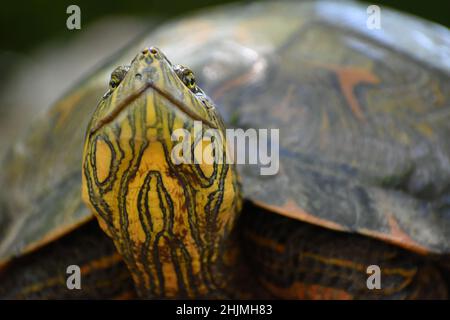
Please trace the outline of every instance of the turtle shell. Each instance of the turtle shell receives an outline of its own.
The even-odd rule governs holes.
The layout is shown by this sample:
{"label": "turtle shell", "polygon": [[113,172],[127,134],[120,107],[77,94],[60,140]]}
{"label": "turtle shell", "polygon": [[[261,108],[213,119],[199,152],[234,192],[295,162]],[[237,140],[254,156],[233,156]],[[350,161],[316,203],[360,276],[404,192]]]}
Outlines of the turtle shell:
{"label": "turtle shell", "polygon": [[304,3],[265,3],[222,7],[167,23],[117,54],[63,96],[40,121],[36,122],[24,137],[14,144],[3,161],[0,179],[0,261],[4,262],[47,243],[93,217],[80,198],[82,145],[86,126],[108,83],[109,73],[117,65],[128,63],[139,49],[153,45],[159,46],[173,62],[188,65],[195,73],[200,86],[213,98],[230,127],[262,129],[279,129],[279,169],[276,175],[261,176],[259,165],[240,166],[244,197],[276,213],[339,231],[354,232],[384,240],[418,252],[449,253],[450,247],[450,127],[450,53],[442,48],[449,47],[450,33],[445,28],[383,8],[382,29],[368,30],[366,6],[351,3],[308,2]]}

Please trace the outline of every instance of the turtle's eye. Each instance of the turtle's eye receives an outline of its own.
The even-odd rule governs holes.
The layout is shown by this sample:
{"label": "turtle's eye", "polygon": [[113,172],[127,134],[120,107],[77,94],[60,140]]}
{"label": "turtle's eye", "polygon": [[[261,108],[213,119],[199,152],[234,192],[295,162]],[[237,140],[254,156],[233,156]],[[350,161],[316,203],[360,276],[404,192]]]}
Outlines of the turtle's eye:
{"label": "turtle's eye", "polygon": [[119,85],[126,75],[129,69],[129,66],[119,66],[111,73],[111,77],[110,79],[109,86],[110,90],[113,90],[114,89]]}
{"label": "turtle's eye", "polygon": [[183,81],[188,88],[192,90],[193,89],[194,89],[196,85],[195,78],[192,72],[191,72],[184,76]]}
{"label": "turtle's eye", "polygon": [[174,70],[180,79],[184,84],[187,87],[192,91],[194,92],[194,93],[198,91],[198,88],[196,84],[195,77],[192,71],[188,68],[181,65],[174,65]]}

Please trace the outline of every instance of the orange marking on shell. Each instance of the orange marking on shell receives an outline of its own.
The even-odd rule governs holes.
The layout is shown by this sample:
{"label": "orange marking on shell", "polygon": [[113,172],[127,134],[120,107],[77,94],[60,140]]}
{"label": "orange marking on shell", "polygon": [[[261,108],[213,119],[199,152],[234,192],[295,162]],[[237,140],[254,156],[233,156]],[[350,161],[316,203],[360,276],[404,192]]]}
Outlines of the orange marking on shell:
{"label": "orange marking on shell", "polygon": [[[56,240],[73,230],[77,229],[82,225],[90,221],[94,218],[92,214],[83,218],[78,221],[71,224],[67,224],[55,230],[52,230],[46,234],[37,241],[28,244],[21,249],[20,253],[23,255],[33,252],[47,244]],[[13,257],[12,256],[8,256],[1,260],[0,261],[0,267],[7,266]]]}
{"label": "orange marking on shell", "polygon": [[218,89],[212,94],[212,98],[215,100],[219,99],[221,97],[225,94],[230,90],[236,87],[238,87],[247,83],[250,82],[254,75],[260,72],[259,67],[257,63],[255,63],[250,69],[249,71],[241,75],[226,82]]}
{"label": "orange marking on shell", "polygon": [[91,273],[93,271],[100,269],[106,269],[122,261],[122,258],[119,253],[114,253],[113,255],[109,256],[102,257],[98,259],[91,261],[85,265],[82,266],[80,270],[82,274],[86,275],[87,274]]}
{"label": "orange marking on shell", "polygon": [[[381,240],[420,254],[425,255],[429,253],[431,249],[424,246],[411,239],[411,237],[400,228],[393,215],[389,214],[388,217],[388,221],[391,230],[390,233],[386,233],[374,230],[363,228],[357,230],[357,233]],[[302,221],[323,227],[332,230],[348,232],[348,228],[335,222],[317,217],[309,213],[298,207],[294,200],[289,200],[281,207],[263,203],[259,201],[252,201],[256,204],[261,207],[278,213],[284,216],[297,220]]]}
{"label": "orange marking on shell", "polygon": [[253,74],[252,70],[240,76],[229,81],[224,83],[219,89],[214,92],[212,96],[215,100],[220,98],[221,97],[228,91],[245,83],[249,80],[250,80]]}
{"label": "orange marking on shell", "polygon": [[137,298],[135,292],[131,291],[128,291],[121,293],[113,298],[113,300],[129,300]]}
{"label": "orange marking on shell", "polygon": [[361,107],[355,96],[354,91],[354,87],[359,84],[362,83],[376,84],[380,82],[378,77],[368,70],[363,69],[355,67],[345,67],[325,64],[320,66],[325,68],[331,70],[336,73],[342,90],[347,101],[352,111],[357,118],[362,121],[365,121],[365,117]]}
{"label": "orange marking on shell", "polygon": [[[321,299],[320,291],[317,285],[309,285],[309,287],[308,298],[317,299]],[[303,284],[303,288],[305,291],[305,286],[307,289],[308,285]]]}
{"label": "orange marking on shell", "polygon": [[248,238],[259,246],[263,247],[267,247],[274,251],[275,251],[280,254],[284,253],[285,251],[285,246],[281,244],[270,238],[266,238],[258,235],[249,231],[246,231],[245,234]]}
{"label": "orange marking on shell", "polygon": [[72,110],[76,107],[78,103],[84,95],[84,90],[80,90],[70,95],[63,100],[59,102],[51,112],[52,114],[56,114],[58,117],[55,127],[58,128],[64,125],[72,112]]}
{"label": "orange marking on shell", "polygon": [[[295,112],[299,112],[299,110],[289,108],[291,104],[294,97],[295,88],[297,88],[292,84],[290,84],[286,91],[286,93],[283,99],[279,104],[274,107],[274,109],[278,111],[277,116],[281,119],[285,121],[289,121],[294,115],[292,114]],[[302,110],[304,109],[300,109],[300,113]]]}
{"label": "orange marking on shell", "polygon": [[[121,256],[117,253],[106,257],[102,257],[96,260],[91,261],[80,268],[81,275],[86,275],[98,269],[105,269],[111,266],[116,264],[122,260]],[[31,293],[40,291],[46,288],[50,288],[59,285],[65,284],[65,279],[62,275],[57,275],[57,276],[45,279],[41,282],[37,282],[25,287],[20,291],[20,295],[25,297]]]}
{"label": "orange marking on shell", "polygon": [[294,282],[291,286],[287,287],[280,287],[273,284],[263,279],[262,282],[264,286],[273,294],[279,298],[288,299],[300,299],[323,300],[349,300],[354,299],[352,295],[346,291],[341,289],[323,286],[318,284],[308,284],[300,282]]}
{"label": "orange marking on shell", "polygon": [[361,229],[358,231],[362,234],[388,242],[397,245],[406,249],[412,251],[416,252],[420,254],[425,255],[429,253],[430,249],[420,244],[415,241],[406,233],[401,229],[396,219],[390,212],[386,214],[390,230],[390,233],[383,233],[378,231],[366,229]]}
{"label": "orange marking on shell", "polygon": [[404,243],[408,245],[414,246],[426,253],[428,250],[424,247],[415,242],[410,236],[401,229],[397,221],[394,216],[390,213],[387,214],[388,219],[388,223],[391,231],[390,233],[394,239],[395,239],[400,243]]}
{"label": "orange marking on shell", "polygon": [[345,227],[335,222],[317,217],[305,211],[297,205],[295,201],[290,198],[283,206],[279,207],[280,206],[269,205],[258,201],[254,201],[257,205],[285,216],[294,219],[307,222],[316,225],[322,226],[326,228],[338,231],[348,231]]}
{"label": "orange marking on shell", "polygon": [[28,295],[32,293],[41,291],[46,288],[50,288],[58,285],[62,285],[65,284],[65,278],[62,276],[58,276],[50,278],[49,278],[42,280],[44,281],[32,283],[31,285],[27,286],[20,290],[18,295],[17,296],[18,299],[24,299],[21,297],[25,297]]}

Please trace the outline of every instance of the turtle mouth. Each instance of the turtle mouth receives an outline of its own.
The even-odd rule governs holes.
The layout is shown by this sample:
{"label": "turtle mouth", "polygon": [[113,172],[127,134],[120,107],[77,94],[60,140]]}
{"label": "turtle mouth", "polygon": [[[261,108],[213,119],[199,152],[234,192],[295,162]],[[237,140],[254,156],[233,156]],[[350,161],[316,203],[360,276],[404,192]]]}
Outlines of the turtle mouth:
{"label": "turtle mouth", "polygon": [[202,117],[194,112],[183,102],[174,97],[172,94],[160,88],[151,80],[147,80],[144,85],[121,101],[109,114],[99,120],[95,126],[93,126],[89,132],[90,137],[97,132],[106,125],[110,123],[116,119],[119,114],[149,90],[153,90],[155,93],[169,102],[171,106],[175,107],[178,110],[191,119],[196,121],[200,121],[205,124],[211,128],[216,129],[217,127],[216,125],[207,119],[202,118]]}

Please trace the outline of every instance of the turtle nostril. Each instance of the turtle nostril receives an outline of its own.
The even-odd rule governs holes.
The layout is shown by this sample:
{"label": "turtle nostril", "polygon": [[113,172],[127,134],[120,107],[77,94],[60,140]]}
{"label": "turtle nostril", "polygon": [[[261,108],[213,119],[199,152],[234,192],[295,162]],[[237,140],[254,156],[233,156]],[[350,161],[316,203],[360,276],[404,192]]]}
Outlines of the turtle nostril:
{"label": "turtle nostril", "polygon": [[149,51],[146,47],[146,49],[144,49],[140,52],[145,55],[146,53],[147,55]]}
{"label": "turtle nostril", "polygon": [[151,53],[153,54],[157,54],[158,52],[156,48],[152,47],[150,50]]}

